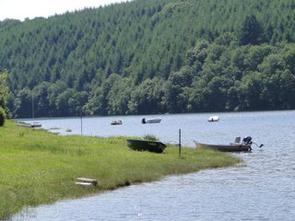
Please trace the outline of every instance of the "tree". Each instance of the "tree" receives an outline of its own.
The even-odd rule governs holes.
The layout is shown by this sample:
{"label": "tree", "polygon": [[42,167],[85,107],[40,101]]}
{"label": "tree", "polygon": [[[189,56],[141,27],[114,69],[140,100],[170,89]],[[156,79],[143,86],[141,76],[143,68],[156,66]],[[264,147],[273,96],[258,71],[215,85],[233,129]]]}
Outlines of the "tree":
{"label": "tree", "polygon": [[241,81],[240,88],[240,95],[239,97],[241,106],[241,110],[261,110],[265,107],[266,103],[265,100],[263,100],[261,95],[264,89],[263,81],[263,77],[264,77],[261,73],[257,72],[251,72],[245,76]]}
{"label": "tree", "polygon": [[169,78],[166,84],[165,93],[165,101],[168,108],[168,111],[173,113],[182,112],[186,112],[188,109],[188,93],[187,95],[188,89],[192,83],[192,71],[190,67],[186,66],[184,66],[180,71],[172,73]]}
{"label": "tree", "polygon": [[245,45],[249,44],[254,45],[259,43],[263,40],[261,39],[262,35],[262,28],[260,24],[254,15],[250,15],[252,16],[247,16],[241,26],[241,29],[239,33],[239,37],[240,43],[241,45]]}
{"label": "tree", "polygon": [[286,64],[292,75],[294,80],[295,80],[295,45],[290,45],[292,46],[287,47],[286,52],[284,54],[284,60],[286,60]]}
{"label": "tree", "polygon": [[151,79],[147,79],[134,90],[131,94],[131,100],[130,100],[128,105],[129,109],[129,112],[135,114],[144,114],[153,113],[151,114],[160,113],[158,112],[163,113],[163,103],[164,89],[163,87],[164,81],[158,78],[155,78]]}
{"label": "tree", "polygon": [[3,108],[1,106],[0,108],[0,127],[2,127],[3,126],[5,122],[6,114]]}
{"label": "tree", "polygon": [[9,93],[7,83],[7,78],[8,76],[6,72],[1,72],[0,70],[0,127],[4,125],[6,116],[7,109],[6,104],[7,106],[7,101]]}
{"label": "tree", "polygon": [[50,116],[50,110],[48,96],[48,89],[50,85],[49,83],[43,82],[35,87],[34,88],[32,92],[35,109],[35,115],[36,117],[43,116]]}
{"label": "tree", "polygon": [[9,91],[8,93],[7,78],[8,76],[6,72],[0,72],[0,107],[5,108],[6,108],[6,104],[8,95]]}

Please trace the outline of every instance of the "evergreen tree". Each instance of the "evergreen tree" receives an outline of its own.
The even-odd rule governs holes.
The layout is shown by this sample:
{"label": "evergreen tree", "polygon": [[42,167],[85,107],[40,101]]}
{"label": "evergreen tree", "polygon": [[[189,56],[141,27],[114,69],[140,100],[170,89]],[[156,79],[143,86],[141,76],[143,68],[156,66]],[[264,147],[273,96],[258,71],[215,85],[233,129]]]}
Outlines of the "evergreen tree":
{"label": "evergreen tree", "polygon": [[0,127],[4,125],[6,116],[6,106],[8,95],[7,78],[7,74],[4,72],[0,72]]}
{"label": "evergreen tree", "polygon": [[260,24],[254,15],[250,15],[252,16],[247,16],[241,26],[241,31],[240,29],[239,36],[240,44],[243,45],[252,44],[250,45],[255,45],[261,42],[262,40],[262,28]]}
{"label": "evergreen tree", "polygon": [[5,72],[0,72],[0,108],[6,108],[6,104],[8,96],[8,92],[7,79],[7,73]]}

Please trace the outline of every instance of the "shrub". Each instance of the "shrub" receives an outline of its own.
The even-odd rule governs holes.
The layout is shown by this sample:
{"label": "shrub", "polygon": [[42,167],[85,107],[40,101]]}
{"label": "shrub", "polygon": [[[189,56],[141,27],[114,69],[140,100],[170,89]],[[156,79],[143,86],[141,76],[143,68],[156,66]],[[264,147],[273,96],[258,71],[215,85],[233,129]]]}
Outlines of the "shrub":
{"label": "shrub", "polygon": [[142,138],[145,140],[152,141],[158,141],[159,140],[156,136],[152,135],[148,135],[150,134],[146,135]]}
{"label": "shrub", "polygon": [[0,127],[4,125],[6,116],[4,109],[0,107]]}

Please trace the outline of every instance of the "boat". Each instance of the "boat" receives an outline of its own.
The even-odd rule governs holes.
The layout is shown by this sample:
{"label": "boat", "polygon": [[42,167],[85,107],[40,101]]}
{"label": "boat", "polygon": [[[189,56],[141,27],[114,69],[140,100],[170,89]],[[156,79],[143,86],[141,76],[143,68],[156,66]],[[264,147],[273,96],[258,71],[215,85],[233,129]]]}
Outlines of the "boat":
{"label": "boat", "polygon": [[161,121],[161,119],[159,118],[152,119],[146,120],[144,117],[142,120],[142,124],[147,124],[156,123],[160,123]]}
{"label": "boat", "polygon": [[215,115],[214,116],[210,116],[208,119],[208,122],[218,122],[219,120],[219,116]]}
{"label": "boat", "polygon": [[144,140],[140,140],[128,139],[127,142],[128,147],[134,150],[141,151],[148,151],[158,153],[162,153],[166,147],[166,145],[161,142],[155,141]]}
{"label": "boat", "polygon": [[111,125],[122,125],[122,123],[123,125],[122,120],[115,120],[111,122]]}
{"label": "boat", "polygon": [[[240,137],[236,137],[235,141],[234,143],[226,144],[209,144],[201,143],[194,141],[195,144],[197,149],[202,149],[200,148],[207,149],[211,149],[226,152],[247,152],[252,150],[251,146],[253,142],[252,143],[252,139],[249,135],[248,137],[244,138],[242,142],[240,142]],[[261,148],[264,145],[260,145]]]}
{"label": "boat", "polygon": [[42,126],[43,125],[39,122],[34,121],[35,119],[34,103],[34,97],[32,94],[32,119],[33,121],[31,123],[23,121],[19,121],[18,120],[17,125],[21,127],[32,128],[41,128]]}
{"label": "boat", "polygon": [[39,122],[34,122],[32,123],[31,124],[31,128],[38,128],[42,127],[42,124]]}
{"label": "boat", "polygon": [[42,127],[41,123],[37,122],[28,123],[28,122],[19,121],[18,123],[17,121],[17,126],[29,128],[38,128]]}
{"label": "boat", "polygon": [[230,144],[226,145],[220,144],[222,145],[216,144],[207,144],[203,143],[195,142],[197,150],[198,149],[202,148],[205,149],[211,149],[226,152],[247,152],[252,150],[250,144]]}

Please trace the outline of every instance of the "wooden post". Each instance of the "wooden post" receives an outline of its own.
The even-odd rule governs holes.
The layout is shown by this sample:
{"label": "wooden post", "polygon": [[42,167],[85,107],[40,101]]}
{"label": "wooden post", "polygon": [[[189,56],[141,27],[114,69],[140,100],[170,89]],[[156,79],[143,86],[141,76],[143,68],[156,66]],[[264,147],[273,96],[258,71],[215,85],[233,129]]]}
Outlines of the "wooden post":
{"label": "wooden post", "polygon": [[179,129],[179,159],[181,156],[181,129]]}
{"label": "wooden post", "polygon": [[80,120],[81,126],[80,124],[81,130],[81,137],[83,134],[83,128],[82,130],[83,126],[82,116],[82,112],[81,110],[80,116]]}
{"label": "wooden post", "polygon": [[34,123],[35,114],[34,111],[34,99],[33,92],[31,92],[32,94],[32,119]]}

